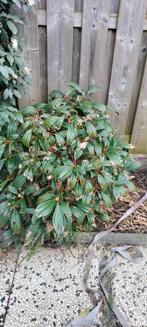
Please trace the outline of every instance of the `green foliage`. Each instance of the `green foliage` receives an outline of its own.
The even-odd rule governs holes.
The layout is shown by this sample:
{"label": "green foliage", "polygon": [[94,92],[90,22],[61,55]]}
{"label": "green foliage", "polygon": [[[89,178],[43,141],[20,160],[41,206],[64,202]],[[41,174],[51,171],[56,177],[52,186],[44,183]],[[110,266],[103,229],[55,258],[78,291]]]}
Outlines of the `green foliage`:
{"label": "green foliage", "polygon": [[48,104],[40,104],[23,108],[19,112],[14,108],[8,106],[7,115],[1,108],[0,115],[0,177],[0,225],[8,231],[4,234],[7,244],[14,242],[18,245],[24,242],[31,251],[46,238],[55,239],[59,241],[68,240],[76,230],[89,230],[98,218],[104,220],[108,219],[108,210],[118,198],[134,185],[129,181],[129,173],[127,169],[135,169],[134,163],[128,156],[128,145],[122,143],[116,139],[108,120],[108,108],[104,104],[90,100],[89,96],[97,89],[93,86],[87,91],[82,91],[76,83],[70,82],[66,96],[56,91],[49,96]]}
{"label": "green foliage", "polygon": [[15,9],[23,6],[27,7],[29,5],[29,1],[17,0],[1,0],[0,3],[0,101],[6,100],[10,102],[10,103],[14,105],[19,97],[20,99],[22,94],[23,95],[27,86],[30,82],[30,77],[28,68],[25,65],[22,56],[22,49],[19,41],[18,32],[18,26],[24,22],[19,16],[15,14]]}

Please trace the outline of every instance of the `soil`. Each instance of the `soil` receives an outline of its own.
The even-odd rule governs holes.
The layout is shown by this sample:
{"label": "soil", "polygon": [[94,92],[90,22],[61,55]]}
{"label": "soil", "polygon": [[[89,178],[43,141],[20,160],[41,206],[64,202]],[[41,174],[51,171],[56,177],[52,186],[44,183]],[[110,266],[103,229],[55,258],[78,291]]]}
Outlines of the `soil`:
{"label": "soil", "polygon": [[[112,227],[117,220],[131,207],[147,192],[147,175],[144,175],[146,174],[139,172],[141,173],[135,173],[134,177],[133,175],[133,180],[136,186],[136,188],[135,192],[129,192],[128,196],[122,197],[121,197],[117,203],[113,205],[113,207],[109,210],[109,214],[110,218],[108,222],[97,221],[96,230],[97,231],[106,230]],[[127,218],[121,223],[120,223],[114,231],[115,232],[145,233],[147,233],[147,201],[146,201],[135,211]]]}

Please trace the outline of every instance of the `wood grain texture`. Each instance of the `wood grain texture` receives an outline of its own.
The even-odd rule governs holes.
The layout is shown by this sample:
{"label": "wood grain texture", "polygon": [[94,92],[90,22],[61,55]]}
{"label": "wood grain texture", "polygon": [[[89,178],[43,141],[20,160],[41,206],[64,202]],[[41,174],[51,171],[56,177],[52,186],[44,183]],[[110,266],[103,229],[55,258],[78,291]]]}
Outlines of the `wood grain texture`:
{"label": "wood grain texture", "polygon": [[38,9],[46,9],[47,5],[47,1],[49,0],[37,0],[37,5]]}
{"label": "wood grain texture", "polygon": [[48,91],[59,88],[60,90],[65,91],[68,81],[71,80],[72,74],[72,62],[73,40],[73,28],[74,6],[74,0],[50,0],[47,4],[47,49],[48,57],[47,61],[48,71]]}
{"label": "wood grain texture", "polygon": [[146,153],[147,155],[147,59],[144,72],[144,75],[141,88],[138,104],[137,110],[135,118],[133,130],[132,135],[131,142],[135,147],[134,153]]}
{"label": "wood grain texture", "polygon": [[[116,30],[117,26],[118,19],[118,15],[116,12],[115,14],[116,8],[114,12],[112,11],[109,17],[108,28],[110,30]],[[47,24],[47,13],[45,9],[38,9],[38,25],[42,26],[46,26]],[[78,28],[82,28],[83,13],[76,11],[74,13],[74,19],[73,26]],[[147,31],[147,15],[144,20],[143,26],[143,30],[146,31]]]}
{"label": "wood grain texture", "polygon": [[[28,89],[26,95],[19,100],[19,106],[30,105],[40,101],[41,100],[40,91],[40,74],[39,41],[38,29],[37,18],[37,11],[36,2],[33,10],[28,11],[25,15],[25,24],[21,26],[19,30],[20,32],[19,36],[24,48],[23,49],[23,54],[26,64],[26,65],[30,70],[31,80],[32,80],[31,84]],[[22,15],[24,15],[24,12],[22,12]]]}
{"label": "wood grain texture", "polygon": [[41,101],[46,102],[47,100],[48,91],[47,86],[47,32],[46,27],[41,27],[40,25],[39,30],[39,44],[40,62],[40,81],[41,97]]}
{"label": "wood grain texture", "polygon": [[126,133],[127,135],[131,135],[134,121],[134,119],[137,107],[139,96],[141,88],[142,80],[144,74],[145,64],[147,52],[147,32],[143,32],[142,37],[140,49],[139,58],[137,68],[137,72],[136,77],[133,88],[132,93],[131,102],[129,110],[126,128]]}
{"label": "wood grain texture", "polygon": [[110,86],[109,92],[108,105],[115,107],[119,111],[119,115],[112,115],[111,119],[112,123],[115,128],[116,133],[122,135],[126,134],[126,128],[129,111],[131,100],[133,87],[136,77],[138,60],[139,58],[140,45],[142,36],[143,24],[144,19],[145,15],[145,1],[135,0],[122,0],[120,6],[118,22],[116,38],[116,42],[114,54],[113,63]]}
{"label": "wood grain texture", "polygon": [[107,70],[106,63],[107,50],[108,38],[108,25],[110,13],[110,1],[106,0],[88,0],[84,2],[83,14],[82,37],[81,54],[80,77],[80,83],[81,87],[86,88],[91,84],[95,84],[100,86],[100,92],[96,95],[96,99],[103,101],[105,101],[106,95],[107,90],[106,89]]}
{"label": "wood grain texture", "polygon": [[74,10],[78,12],[82,12],[83,10],[83,1],[85,0],[74,0]]}

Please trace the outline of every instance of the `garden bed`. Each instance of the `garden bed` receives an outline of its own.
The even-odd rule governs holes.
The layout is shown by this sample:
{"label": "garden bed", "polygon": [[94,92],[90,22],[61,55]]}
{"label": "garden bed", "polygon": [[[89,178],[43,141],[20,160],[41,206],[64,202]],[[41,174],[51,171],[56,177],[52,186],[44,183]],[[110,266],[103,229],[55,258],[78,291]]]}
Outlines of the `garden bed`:
{"label": "garden bed", "polygon": [[[147,189],[147,177],[142,173],[136,173],[134,176],[134,182],[136,186],[136,191],[134,192],[129,192],[127,196],[121,197],[115,205],[109,210],[110,216],[110,220],[107,222],[103,222],[99,220],[97,221],[95,231],[107,230],[107,229],[111,228],[118,219],[131,207],[141,198],[146,191]],[[142,205],[128,217],[128,218],[118,225],[114,232],[118,232],[139,233],[147,233],[147,202],[143,202],[145,203]]]}

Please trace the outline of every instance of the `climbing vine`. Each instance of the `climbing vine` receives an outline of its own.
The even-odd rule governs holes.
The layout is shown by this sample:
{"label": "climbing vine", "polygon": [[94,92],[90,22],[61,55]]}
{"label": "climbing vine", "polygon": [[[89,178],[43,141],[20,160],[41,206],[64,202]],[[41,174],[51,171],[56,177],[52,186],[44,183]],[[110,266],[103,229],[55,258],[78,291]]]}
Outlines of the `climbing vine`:
{"label": "climbing vine", "polygon": [[30,82],[30,75],[29,68],[25,65],[22,54],[22,48],[19,41],[18,30],[19,24],[24,24],[22,17],[17,15],[16,12],[18,9],[25,10],[30,7],[34,5],[34,0],[26,0],[28,1],[20,0],[1,0],[0,3],[0,102],[6,101],[14,105],[16,104],[18,98],[20,98],[25,92],[26,88]]}

